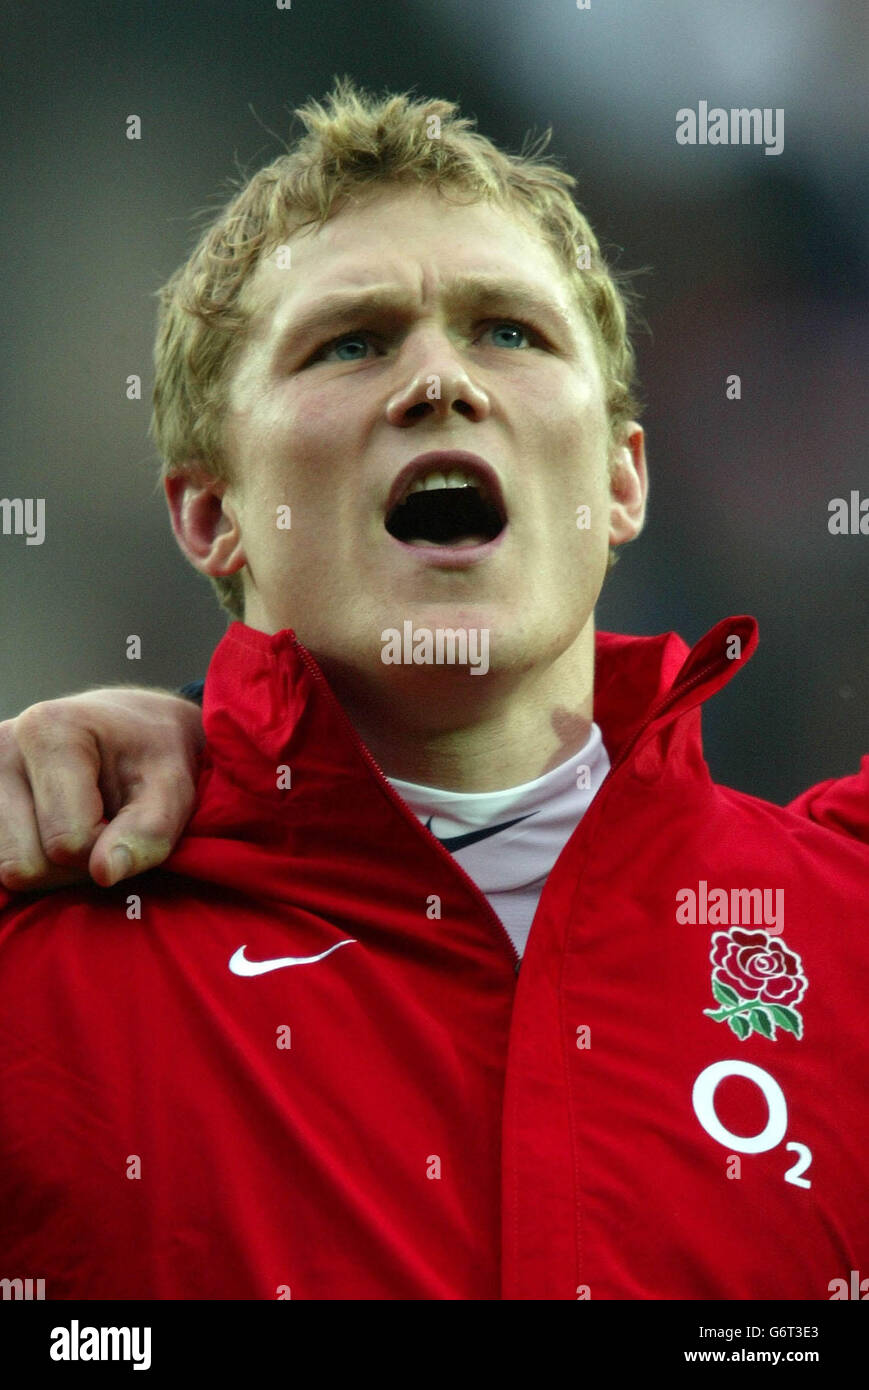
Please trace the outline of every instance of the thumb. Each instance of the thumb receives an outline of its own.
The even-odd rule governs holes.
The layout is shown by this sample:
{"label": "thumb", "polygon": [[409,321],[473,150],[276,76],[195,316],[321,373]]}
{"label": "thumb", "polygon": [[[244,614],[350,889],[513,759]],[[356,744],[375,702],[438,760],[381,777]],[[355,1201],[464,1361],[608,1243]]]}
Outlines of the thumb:
{"label": "thumb", "polygon": [[175,776],[163,783],[152,784],[129,802],[105,825],[90,854],[88,869],[95,882],[105,887],[155,867],[164,862],[181,836],[193,806],[195,789],[192,779],[181,780]]}
{"label": "thumb", "polygon": [[137,833],[132,824],[124,825],[124,814],[120,812],[98,839],[91,853],[87,868],[92,878],[99,886],[108,887],[122,880],[142,873],[163,863],[173,849],[173,842],[166,838],[156,838],[143,833]]}

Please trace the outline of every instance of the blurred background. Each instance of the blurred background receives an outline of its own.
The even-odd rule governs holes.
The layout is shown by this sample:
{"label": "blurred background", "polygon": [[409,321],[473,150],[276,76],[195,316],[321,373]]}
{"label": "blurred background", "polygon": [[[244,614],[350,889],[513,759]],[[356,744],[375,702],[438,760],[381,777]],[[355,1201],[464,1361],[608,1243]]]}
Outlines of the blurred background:
{"label": "blurred background", "polygon": [[[202,674],[226,624],[209,587],[182,559],[169,530],[148,424],[156,289],[193,248],[195,211],[225,199],[229,177],[271,160],[290,131],[290,111],[345,72],[365,86],[454,99],[495,142],[517,153],[526,133],[554,127],[550,150],[579,180],[578,198],[619,270],[638,269],[644,324],[637,337],[652,483],[647,533],[623,552],[598,607],[599,627],[646,634],[676,629],[691,643],[727,614],[752,613],[761,623],[759,653],[704,713],[708,759],[718,780],[781,802],[816,780],[853,771],[869,744],[869,536],[830,536],[829,500],[869,491],[865,377],[869,272],[865,191],[869,6],[858,0],[593,0],[585,11],[572,0],[299,0],[280,11],[273,0],[3,1],[2,144],[5,214],[0,225],[4,333],[0,497],[46,498],[46,537],[41,546],[0,534],[0,718],[33,702],[94,684],[133,681],[173,688]],[[761,146],[678,146],[675,113],[702,100],[711,106],[784,108],[784,151],[772,157]],[[127,401],[124,381],[142,375],[142,401]],[[142,660],[126,660],[126,637],[142,637]],[[129,114],[141,116],[142,140],[125,138]],[[741,376],[741,400],[726,399],[729,375]]]}

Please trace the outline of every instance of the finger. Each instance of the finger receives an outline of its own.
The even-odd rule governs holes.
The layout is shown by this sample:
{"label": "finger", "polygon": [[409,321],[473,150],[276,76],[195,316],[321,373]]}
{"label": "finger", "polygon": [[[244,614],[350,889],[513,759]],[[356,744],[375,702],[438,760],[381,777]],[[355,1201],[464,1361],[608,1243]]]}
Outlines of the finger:
{"label": "finger", "polygon": [[71,886],[90,883],[86,869],[64,869],[46,862],[45,872],[0,873],[0,880],[7,889],[19,893],[45,893]]}
{"label": "finger", "polygon": [[100,755],[93,737],[87,732],[70,726],[66,721],[28,718],[34,713],[30,710],[18,720],[18,741],[25,772],[29,784],[42,852],[51,863],[64,868],[83,868],[100,831],[103,809],[99,786]]}
{"label": "finger", "polygon": [[5,767],[0,794],[0,882],[7,888],[20,890],[32,879],[38,880],[50,867],[43,852],[35,816],[29,783],[20,768],[20,760],[17,768]]}
{"label": "finger", "polygon": [[12,891],[25,892],[43,890],[85,880],[87,876],[83,870],[71,871],[51,864],[44,855],[34,810],[30,786],[23,774],[7,769],[3,773],[0,803],[0,884]]}
{"label": "finger", "polygon": [[88,866],[92,878],[103,887],[160,865],[168,857],[181,835],[192,810],[195,797],[195,784],[191,778],[171,769],[163,773],[150,773],[148,781],[103,829],[92,850]]}

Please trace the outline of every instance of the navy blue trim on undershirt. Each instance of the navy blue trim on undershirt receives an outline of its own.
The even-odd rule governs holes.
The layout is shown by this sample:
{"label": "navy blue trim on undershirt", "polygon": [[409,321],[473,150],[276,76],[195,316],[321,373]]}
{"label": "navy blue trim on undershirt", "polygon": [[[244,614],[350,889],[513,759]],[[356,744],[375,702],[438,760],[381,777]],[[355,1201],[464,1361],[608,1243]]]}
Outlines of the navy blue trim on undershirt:
{"label": "navy blue trim on undershirt", "polygon": [[177,691],[179,695],[201,706],[203,701],[204,679],[200,679],[186,684]]}

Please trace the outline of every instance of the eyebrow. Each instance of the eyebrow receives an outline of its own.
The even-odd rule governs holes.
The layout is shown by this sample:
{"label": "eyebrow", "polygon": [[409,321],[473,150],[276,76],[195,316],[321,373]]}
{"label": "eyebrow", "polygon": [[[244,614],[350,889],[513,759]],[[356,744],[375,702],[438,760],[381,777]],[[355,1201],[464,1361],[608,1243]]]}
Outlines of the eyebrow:
{"label": "eyebrow", "polygon": [[[377,312],[394,318],[409,317],[414,308],[414,296],[403,289],[377,285],[371,287],[336,291],[322,297],[305,310],[303,306],[282,330],[275,348],[274,357],[278,359],[297,346],[326,337],[355,316]],[[445,298],[449,310],[460,305],[476,314],[487,308],[491,312],[514,311],[532,318],[556,332],[568,330],[572,343],[575,338],[569,313],[555,297],[521,280],[513,280],[499,276],[459,275],[452,278],[446,288]]]}

